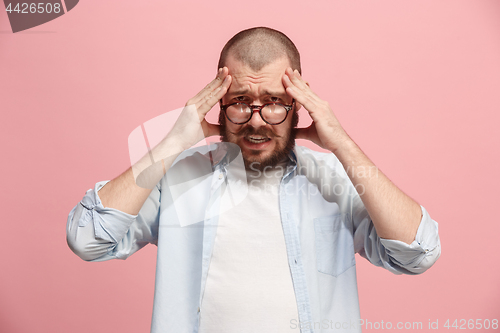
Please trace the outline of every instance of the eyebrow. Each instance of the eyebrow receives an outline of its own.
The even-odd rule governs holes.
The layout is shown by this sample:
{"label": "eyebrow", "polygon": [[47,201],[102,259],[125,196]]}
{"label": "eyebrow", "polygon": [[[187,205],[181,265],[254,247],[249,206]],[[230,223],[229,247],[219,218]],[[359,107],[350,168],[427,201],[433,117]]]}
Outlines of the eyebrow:
{"label": "eyebrow", "polygon": [[[265,90],[264,89],[263,94],[267,96],[285,97],[287,96],[286,92],[279,92],[267,90]],[[232,97],[234,96],[243,95],[247,95],[249,92],[249,90],[244,88],[227,94],[228,95]]]}

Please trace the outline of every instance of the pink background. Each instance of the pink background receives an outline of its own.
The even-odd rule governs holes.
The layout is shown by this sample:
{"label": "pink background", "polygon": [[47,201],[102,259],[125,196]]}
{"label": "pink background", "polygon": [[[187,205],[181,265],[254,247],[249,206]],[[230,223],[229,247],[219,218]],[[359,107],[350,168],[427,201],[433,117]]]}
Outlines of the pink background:
{"label": "pink background", "polygon": [[[65,236],[67,214],[97,181],[114,178],[129,166],[127,139],[131,131],[145,121],[182,106],[214,77],[220,48],[238,31],[255,26],[269,26],[285,32],[301,51],[304,77],[319,96],[330,102],[341,123],[362,149],[394,182],[426,208],[438,223],[443,251],[438,263],[422,276],[396,276],[357,257],[361,318],[376,322],[405,322],[439,320],[440,332],[446,319],[500,319],[500,266],[497,258],[500,229],[497,213],[500,163],[498,126],[500,117],[500,0],[432,0],[280,1],[256,0],[239,4],[234,1],[114,1],[81,1],[71,12],[53,21],[22,33],[12,34],[4,8],[0,4],[0,92],[2,164],[1,221],[0,331],[13,333],[36,332],[149,332],[153,299],[156,246],[148,246],[125,261],[86,263],[68,249]],[[303,112],[301,124],[309,124],[309,116]],[[212,121],[217,118],[217,106],[210,114]]]}

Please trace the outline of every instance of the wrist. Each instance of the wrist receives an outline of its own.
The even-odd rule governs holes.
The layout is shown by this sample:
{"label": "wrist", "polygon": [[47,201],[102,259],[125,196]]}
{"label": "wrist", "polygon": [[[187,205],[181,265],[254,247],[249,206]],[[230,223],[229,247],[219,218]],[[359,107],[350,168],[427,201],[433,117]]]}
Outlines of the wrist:
{"label": "wrist", "polygon": [[172,135],[169,133],[158,145],[153,148],[151,152],[154,160],[158,161],[167,159],[172,156],[177,156],[185,150],[189,149],[192,145],[191,142],[186,142],[182,140],[182,138],[176,135]]}
{"label": "wrist", "polygon": [[335,139],[331,141],[331,143],[325,148],[330,151],[337,156],[345,154],[357,147],[357,146],[354,142],[342,128],[341,130],[336,133],[339,133]]}

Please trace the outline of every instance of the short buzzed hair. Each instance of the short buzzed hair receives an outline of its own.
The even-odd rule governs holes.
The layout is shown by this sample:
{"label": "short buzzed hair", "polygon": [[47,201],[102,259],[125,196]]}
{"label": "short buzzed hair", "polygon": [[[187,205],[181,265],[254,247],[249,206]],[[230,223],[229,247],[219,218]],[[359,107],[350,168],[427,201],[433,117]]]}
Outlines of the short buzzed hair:
{"label": "short buzzed hair", "polygon": [[231,55],[255,71],[259,71],[264,67],[272,62],[285,56],[289,59],[292,69],[297,69],[301,74],[300,55],[295,45],[285,34],[273,29],[265,27],[257,27],[241,31],[231,38],[222,49],[218,64],[218,68],[224,67],[227,57]]}

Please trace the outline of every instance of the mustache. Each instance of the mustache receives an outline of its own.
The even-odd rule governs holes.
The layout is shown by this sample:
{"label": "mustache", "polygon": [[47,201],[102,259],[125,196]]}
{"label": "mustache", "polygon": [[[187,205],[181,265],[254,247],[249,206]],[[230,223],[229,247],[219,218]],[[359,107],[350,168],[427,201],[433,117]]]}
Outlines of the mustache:
{"label": "mustache", "polygon": [[228,131],[232,134],[235,135],[247,136],[252,135],[257,135],[266,137],[271,138],[282,138],[271,131],[264,128],[255,129],[252,127],[247,126],[243,128],[239,131],[235,132]]}

